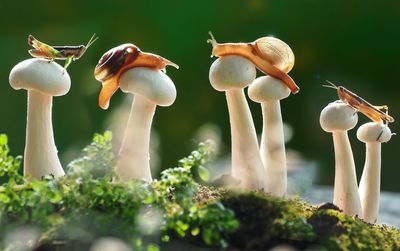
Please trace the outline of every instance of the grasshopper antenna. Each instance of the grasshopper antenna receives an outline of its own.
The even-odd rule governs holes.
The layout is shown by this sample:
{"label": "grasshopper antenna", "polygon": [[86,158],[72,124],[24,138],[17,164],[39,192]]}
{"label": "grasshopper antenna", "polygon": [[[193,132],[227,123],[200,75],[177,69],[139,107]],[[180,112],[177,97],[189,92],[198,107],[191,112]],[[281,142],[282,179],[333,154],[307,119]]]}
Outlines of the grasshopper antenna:
{"label": "grasshopper antenna", "polygon": [[88,42],[86,46],[86,49],[90,47],[98,38],[99,37],[94,37],[97,35],[94,33]]}
{"label": "grasshopper antenna", "polygon": [[338,89],[338,87],[334,84],[328,80],[325,81],[329,84],[327,84],[321,86],[334,89]]}

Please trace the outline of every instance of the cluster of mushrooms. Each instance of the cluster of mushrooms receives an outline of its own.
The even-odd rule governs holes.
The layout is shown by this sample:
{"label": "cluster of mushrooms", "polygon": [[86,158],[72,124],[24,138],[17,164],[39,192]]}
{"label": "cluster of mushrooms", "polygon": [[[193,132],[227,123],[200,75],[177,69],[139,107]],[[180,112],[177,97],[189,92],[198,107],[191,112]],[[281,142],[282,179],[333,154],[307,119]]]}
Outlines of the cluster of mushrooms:
{"label": "cluster of mushrooms", "polygon": [[[251,43],[230,43],[218,44],[210,32],[211,37],[208,41],[212,46],[212,56],[220,57],[211,65],[209,76],[210,82],[214,89],[225,92],[229,113],[231,129],[232,158],[231,169],[232,177],[239,181],[237,186],[247,189],[262,190],[275,196],[285,196],[287,184],[287,173],[283,126],[279,101],[300,90],[288,73],[294,67],[294,55],[290,47],[282,41],[273,37],[263,37]],[[149,151],[151,124],[157,106],[171,106],[176,98],[176,89],[173,82],[165,73],[165,69],[168,65],[178,68],[176,64],[157,55],[143,52],[134,44],[123,44],[108,51],[101,57],[94,71],[95,78],[102,83],[99,99],[99,106],[104,109],[108,108],[112,95],[119,89],[134,96],[126,130],[119,152],[118,160],[115,171],[121,180],[143,179],[148,182],[152,182]],[[357,123],[357,110],[345,102],[338,101],[328,105],[322,112],[320,120],[322,128],[333,135],[336,163],[334,198],[333,202],[349,215],[357,215],[369,222],[376,222],[379,202],[381,152],[381,143],[389,141],[392,134],[386,124],[381,121],[368,123],[360,127],[357,133],[358,138],[367,144],[367,154],[364,172],[358,189],[351,149],[346,130],[352,129]],[[52,97],[64,95],[69,91],[71,84],[70,77],[63,67],[48,58],[32,58],[19,63],[11,70],[9,81],[13,89],[26,89],[28,93],[28,105],[26,139],[24,165],[24,175],[36,180],[50,174],[59,177],[65,174],[58,157],[53,135],[52,120]],[[249,99],[261,104],[263,120],[262,137],[259,145],[251,113],[244,92],[247,85]],[[266,75],[256,78],[256,68]]]}
{"label": "cluster of mushrooms", "polygon": [[[356,215],[361,218],[370,223],[375,223],[377,219],[379,207],[380,185],[381,159],[381,143],[387,143],[391,138],[392,134],[389,128],[382,118],[371,116],[367,113],[366,115],[374,121],[363,124],[357,131],[357,138],[362,142],[366,144],[366,157],[363,171],[359,187],[358,186],[355,165],[352,151],[347,132],[355,127],[358,121],[358,116],[357,111],[341,92],[348,91],[342,87],[337,87],[340,99],[327,105],[322,111],[320,117],[320,123],[323,130],[332,133],[335,153],[335,170],[334,193],[333,203],[343,210],[343,212],[349,215]],[[381,114],[387,118],[388,122],[394,122],[393,118],[388,115]],[[360,98],[360,102],[367,102]]]}

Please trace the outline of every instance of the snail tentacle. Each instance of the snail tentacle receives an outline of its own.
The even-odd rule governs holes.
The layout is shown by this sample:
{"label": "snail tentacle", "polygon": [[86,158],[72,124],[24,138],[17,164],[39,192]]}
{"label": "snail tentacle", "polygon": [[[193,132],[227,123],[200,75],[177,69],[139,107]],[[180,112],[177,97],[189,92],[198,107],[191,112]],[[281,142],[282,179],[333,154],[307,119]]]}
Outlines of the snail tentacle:
{"label": "snail tentacle", "polygon": [[214,53],[214,48],[216,48],[219,44],[216,40],[211,31],[209,31],[210,39],[207,40],[207,43],[210,43],[212,45],[213,49],[210,57],[213,58],[211,57],[217,56]]}

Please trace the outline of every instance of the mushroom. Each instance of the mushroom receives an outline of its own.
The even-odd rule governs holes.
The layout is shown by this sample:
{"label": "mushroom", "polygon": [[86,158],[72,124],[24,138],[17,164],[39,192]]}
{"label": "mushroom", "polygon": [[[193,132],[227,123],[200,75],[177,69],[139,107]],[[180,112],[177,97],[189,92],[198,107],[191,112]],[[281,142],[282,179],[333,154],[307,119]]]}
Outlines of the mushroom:
{"label": "mushroom", "polygon": [[24,163],[24,175],[35,179],[39,179],[45,175],[52,175],[59,177],[65,174],[57,155],[57,149],[53,138],[52,115],[52,97],[65,95],[69,91],[71,82],[68,74],[61,66],[54,62],[49,62],[48,60],[32,58],[19,63],[10,71],[9,81],[12,88],[17,90],[25,88],[28,92],[28,103],[27,120],[26,139]]}
{"label": "mushroom", "polygon": [[[284,85],[279,89],[285,91],[285,86],[294,94],[298,92],[299,88],[291,77],[287,73],[294,67],[294,55],[290,47],[282,41],[273,37],[262,37],[250,43],[218,43],[210,32],[211,37],[208,41],[212,46],[212,56],[216,56],[224,58],[229,56],[242,57],[250,61],[258,69],[264,73],[275,78],[279,79],[279,84]],[[244,157],[240,159],[244,162],[254,166],[253,175],[259,175],[260,171],[267,169],[267,175],[271,174],[272,177],[267,176],[261,179],[263,187],[266,191],[279,196],[283,196],[286,191],[286,170],[281,171],[286,168],[286,162],[283,144],[283,153],[275,163],[285,167],[279,169],[279,179],[274,179],[278,176],[274,173],[279,168],[267,168],[265,165],[269,162],[268,158],[270,158],[269,153],[276,151],[268,147],[276,148],[276,144],[272,142],[267,143],[264,136],[262,143],[262,162],[264,162],[264,167],[258,168],[259,158],[254,159],[255,164],[249,162],[249,157]],[[246,140],[253,143],[253,136],[249,137],[252,133],[247,135],[240,131],[238,132],[249,139]],[[252,129],[249,130],[255,131],[253,123],[251,119],[251,115],[249,115]],[[248,150],[245,146],[241,146],[247,151],[254,150],[253,146]],[[263,110],[265,112],[272,112],[278,108],[271,108],[271,111]],[[235,126],[231,120],[232,132],[234,131]],[[243,82],[241,89],[249,84]],[[234,176],[242,177],[241,175],[235,174],[235,170],[233,169]],[[271,116],[271,118],[277,115],[271,114],[263,117]],[[232,145],[233,145],[234,137],[232,133]],[[234,155],[234,145],[231,153]],[[252,168],[247,167],[246,170],[251,170]],[[230,111],[230,117],[234,116]],[[283,141],[283,132],[282,135],[282,143]],[[213,85],[215,89],[219,89]]]}
{"label": "mushroom", "polygon": [[120,82],[120,87],[123,92],[135,94],[127,126],[120,150],[118,164],[115,170],[122,180],[139,179],[144,179],[150,182],[152,179],[149,160],[149,150],[151,126],[156,107],[157,105],[162,106],[170,106],[176,100],[176,90],[172,81],[167,75],[160,71],[142,67],[127,70],[121,77]]}
{"label": "mushroom", "polygon": [[265,180],[264,169],[260,155],[259,150],[256,133],[251,114],[243,89],[251,83],[256,78],[256,69],[252,62],[243,57],[235,55],[228,55],[218,59],[210,66],[209,78],[211,85],[218,91],[225,91],[230,119],[232,152],[232,176],[240,181],[239,186],[250,189],[260,189],[264,187]]}
{"label": "mushroom", "polygon": [[120,87],[123,92],[134,94],[131,111],[129,117],[127,127],[124,135],[119,153],[119,159],[115,170],[117,174],[122,181],[128,181],[132,179],[143,179],[149,182],[152,180],[149,158],[149,150],[151,126],[156,106],[169,106],[176,100],[176,89],[171,79],[164,73],[166,65],[178,66],[171,62],[157,55],[141,52],[134,44],[124,44],[110,50],[103,55],[95,69],[95,78],[103,83],[103,87],[99,97],[99,104],[103,109],[107,109],[111,97],[116,90]]}
{"label": "mushroom", "polygon": [[268,181],[265,190],[275,196],[283,196],[286,194],[287,182],[287,176],[286,157],[284,137],[283,127],[280,104],[280,100],[290,96],[290,89],[279,79],[269,76],[263,76],[258,78],[249,86],[248,93],[250,99],[261,104],[262,108],[263,122],[263,127],[260,147],[260,151],[266,174],[267,180]]}
{"label": "mushroom", "polygon": [[358,190],[356,174],[354,161],[350,143],[348,137],[347,131],[355,127],[358,121],[357,110],[339,100],[338,101],[331,103],[322,110],[320,117],[320,124],[323,130],[327,132],[331,132],[333,136],[334,149],[335,153],[335,171],[334,194],[333,203],[343,210],[344,213],[348,215],[356,215],[361,216],[361,205]]}
{"label": "mushroom", "polygon": [[392,134],[388,126],[382,123],[376,122],[370,122],[360,126],[357,132],[357,138],[361,141],[366,144],[366,156],[364,168],[359,187],[359,191],[361,202],[362,214],[361,218],[370,223],[375,223],[377,219],[379,209],[380,187],[381,165],[381,143],[387,143],[391,138]]}

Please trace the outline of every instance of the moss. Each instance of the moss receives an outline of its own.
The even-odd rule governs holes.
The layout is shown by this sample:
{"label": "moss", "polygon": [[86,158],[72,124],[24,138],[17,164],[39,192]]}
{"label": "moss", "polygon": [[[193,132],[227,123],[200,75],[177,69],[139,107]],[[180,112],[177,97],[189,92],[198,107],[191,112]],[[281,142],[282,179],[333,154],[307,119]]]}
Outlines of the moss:
{"label": "moss", "polygon": [[[302,250],[400,250],[400,231],[392,227],[368,224],[357,218],[344,215],[335,205],[328,203],[318,206],[313,206],[298,199],[287,199],[270,196],[262,192],[235,191],[225,188],[216,188],[205,185],[206,164],[209,154],[207,145],[201,144],[198,149],[179,162],[179,166],[164,170],[159,179],[150,184],[139,181],[125,182],[112,182],[114,175],[112,171],[115,159],[111,151],[111,133],[94,136],[94,141],[84,149],[82,157],[72,162],[68,174],[58,180],[51,176],[45,176],[42,180],[28,181],[18,173],[20,158],[9,157],[6,137],[0,135],[0,178],[4,178],[8,181],[0,187],[0,250],[9,243],[2,242],[3,236],[12,231],[21,229],[28,224],[41,229],[43,233],[35,250],[88,250],[93,241],[104,236],[116,237],[126,242],[135,250],[158,250],[158,246],[163,250],[196,250],[195,246],[202,250],[211,250],[215,247],[226,248],[230,250],[267,250],[276,246],[286,245]],[[152,226],[147,223],[152,220]]]}
{"label": "moss", "polygon": [[201,204],[206,204],[216,200],[222,197],[229,192],[228,191],[228,190],[223,188],[219,188],[202,185],[199,185],[198,189],[194,195],[193,197],[193,201],[198,204],[203,205]]}
{"label": "moss", "polygon": [[221,198],[222,203],[228,208],[234,211],[236,217],[240,223],[240,228],[234,233],[228,235],[228,241],[231,246],[243,250],[266,250],[278,244],[289,244],[301,248],[314,244],[314,236],[311,225],[308,224],[305,219],[310,213],[311,207],[297,200],[284,200],[261,193],[251,192],[232,192]]}
{"label": "moss", "polygon": [[340,212],[340,211],[328,209],[329,210],[319,210],[311,217],[321,217],[335,219],[337,220],[336,224],[332,224],[328,230],[328,234],[324,233],[318,233],[319,242],[323,243],[325,247],[331,250],[396,250],[400,250],[400,231],[396,228],[383,225],[375,225],[367,223],[355,217],[347,216]]}
{"label": "moss", "polygon": [[277,245],[287,244],[299,249],[314,248],[321,250],[400,250],[400,231],[393,227],[367,223],[356,217],[345,216],[335,205],[329,203],[319,206],[313,206],[298,199],[282,199],[270,196],[260,192],[226,192],[220,199],[224,206],[234,211],[236,217],[240,223],[240,227],[236,232],[229,234],[227,239],[230,247],[242,250],[266,250]]}

